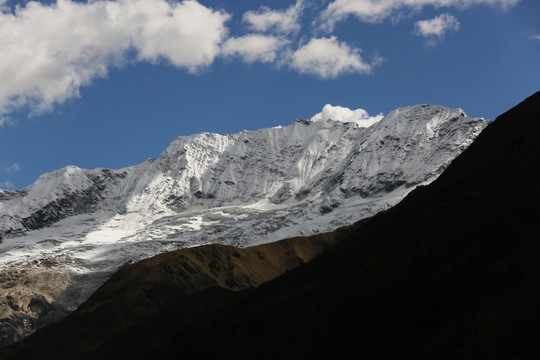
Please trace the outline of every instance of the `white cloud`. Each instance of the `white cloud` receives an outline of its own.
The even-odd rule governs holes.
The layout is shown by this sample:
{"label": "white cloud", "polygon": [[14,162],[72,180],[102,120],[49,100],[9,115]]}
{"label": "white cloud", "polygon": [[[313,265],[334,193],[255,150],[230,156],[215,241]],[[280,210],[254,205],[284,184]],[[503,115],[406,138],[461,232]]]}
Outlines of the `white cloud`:
{"label": "white cloud", "polygon": [[14,184],[10,181],[3,181],[5,182],[0,182],[0,189],[6,189],[11,190],[15,189],[15,188]]}
{"label": "white cloud", "polygon": [[540,34],[536,34],[537,35],[533,35],[531,38],[531,39],[536,40],[540,40]]}
{"label": "white cloud", "polygon": [[305,45],[296,50],[290,57],[290,67],[302,73],[313,74],[323,78],[334,78],[345,73],[370,73],[373,66],[365,62],[360,55],[360,49],[351,48],[344,42],[339,42],[335,36],[327,38],[313,38]]}
{"label": "white cloud", "polygon": [[431,38],[428,43],[428,45],[435,45],[436,43],[433,38],[443,39],[447,31],[456,31],[460,28],[460,24],[457,18],[450,14],[445,13],[432,19],[426,20],[417,21],[415,24],[415,29],[416,35],[424,37]]}
{"label": "white cloud", "polygon": [[278,52],[288,41],[273,36],[257,34],[251,34],[245,36],[234,38],[229,38],[222,47],[222,54],[226,56],[240,56],[246,62],[251,63],[256,61],[267,62],[272,62],[276,59]]}
{"label": "white cloud", "polygon": [[5,168],[6,172],[16,172],[20,171],[20,166],[16,163],[12,164],[12,165]]}
{"label": "white cloud", "polygon": [[9,11],[9,6],[5,5],[7,4],[7,0],[0,0],[0,12],[7,11]]}
{"label": "white cloud", "polygon": [[303,0],[298,0],[295,5],[291,6],[285,10],[273,10],[263,5],[258,11],[248,11],[243,16],[243,21],[248,23],[253,30],[260,31],[275,31],[281,33],[286,33],[298,31],[300,27],[298,20],[303,10]]}
{"label": "white cloud", "polygon": [[384,116],[380,114],[376,116],[369,116],[366,110],[360,108],[355,110],[352,110],[346,107],[334,106],[328,104],[323,107],[321,112],[313,116],[310,120],[313,121],[325,121],[329,119],[336,121],[349,122],[353,122],[357,124],[361,127],[368,127],[381,120]]}
{"label": "white cloud", "polygon": [[3,82],[0,91],[0,123],[6,120],[5,114],[28,105],[33,113],[47,111],[56,104],[78,95],[80,87],[91,83],[94,78],[107,76],[109,66],[119,66],[128,61],[128,51],[135,50],[135,60],[153,62],[163,60],[175,66],[195,72],[212,63],[220,50],[220,44],[227,35],[225,23],[229,18],[228,14],[205,7],[196,1],[168,2],[164,0],[119,0],[115,2],[100,0],[83,3],[66,0],[60,0],[55,4],[47,5],[36,2],[28,2],[25,7],[17,7],[14,13],[0,12],[0,78]]}
{"label": "white cloud", "polygon": [[417,11],[421,10],[424,6],[443,7],[451,7],[464,8],[476,5],[485,5],[497,7],[506,10],[517,4],[521,0],[333,0],[321,14],[320,20],[323,27],[327,30],[332,30],[336,23],[345,19],[350,15],[357,17],[359,20],[369,22],[379,22],[391,16],[399,15],[399,11],[406,9]]}

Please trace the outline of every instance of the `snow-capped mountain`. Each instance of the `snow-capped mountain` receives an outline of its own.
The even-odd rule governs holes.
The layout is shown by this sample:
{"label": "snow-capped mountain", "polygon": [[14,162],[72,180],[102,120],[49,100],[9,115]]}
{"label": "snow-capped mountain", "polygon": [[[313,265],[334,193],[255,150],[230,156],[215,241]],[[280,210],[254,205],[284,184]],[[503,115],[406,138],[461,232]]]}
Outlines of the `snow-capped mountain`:
{"label": "snow-capped mountain", "polygon": [[35,183],[20,191],[0,191],[0,270],[17,269],[44,269],[67,273],[72,280],[60,302],[63,307],[71,309],[85,299],[110,273],[123,264],[173,249],[207,243],[219,243],[247,246],[293,236],[333,230],[392,206],[418,185],[431,182],[469,145],[488,123],[482,119],[467,117],[462,110],[428,105],[420,105],[396,110],[369,127],[361,127],[354,123],[328,120],[310,121],[298,120],[288,126],[224,135],[206,133],[176,138],[157,159],[150,159],[142,164],[118,170],[102,169],[87,170],[71,166],[42,175]]}

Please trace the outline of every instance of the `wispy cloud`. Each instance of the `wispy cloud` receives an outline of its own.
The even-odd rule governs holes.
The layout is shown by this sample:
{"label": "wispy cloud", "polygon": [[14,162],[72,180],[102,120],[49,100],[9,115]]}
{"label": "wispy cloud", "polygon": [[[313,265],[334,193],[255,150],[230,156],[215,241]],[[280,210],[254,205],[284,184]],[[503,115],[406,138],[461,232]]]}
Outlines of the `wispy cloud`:
{"label": "wispy cloud", "polygon": [[323,12],[320,17],[321,26],[327,30],[331,31],[337,23],[344,20],[349,16],[353,16],[362,21],[375,23],[382,21],[390,17],[398,16],[400,11],[407,9],[413,11],[418,11],[427,6],[440,7],[451,7],[464,8],[476,5],[486,5],[498,7],[505,11],[516,4],[521,0],[333,0]]}
{"label": "wispy cloud", "polygon": [[300,29],[299,18],[304,8],[303,0],[297,0],[297,3],[284,10],[273,10],[263,5],[259,10],[246,12],[243,16],[243,21],[248,23],[252,30],[259,31],[274,31],[280,33],[288,33],[297,31]]}
{"label": "wispy cloud", "polygon": [[362,127],[368,127],[382,119],[384,115],[380,114],[375,116],[370,116],[366,110],[360,108],[355,110],[346,107],[338,106],[333,106],[328,104],[323,107],[322,111],[313,116],[310,120],[313,121],[323,121],[330,120],[346,122],[353,122]]}
{"label": "wispy cloud", "polygon": [[[56,104],[78,95],[81,86],[89,84],[96,78],[106,76],[110,66],[120,66],[129,61],[165,62],[194,73],[211,64],[219,52],[221,43],[227,35],[226,23],[230,17],[226,12],[209,9],[196,1],[170,2],[163,0],[119,0],[115,2],[100,0],[84,3],[66,0],[49,5],[29,1],[25,7],[17,7],[14,13],[0,11],[0,48],[5,56],[0,56],[0,76],[2,83],[0,90],[0,119],[6,119],[5,114],[24,106],[30,106],[34,113],[48,111]],[[128,53],[135,49],[135,59],[130,59]]]}
{"label": "wispy cloud", "polygon": [[0,189],[4,189],[11,190],[15,189],[15,188],[14,184],[10,181],[3,181],[5,182],[0,182]]}
{"label": "wispy cloud", "polygon": [[448,31],[456,31],[460,29],[460,24],[457,18],[451,14],[445,13],[432,19],[416,21],[415,26],[415,32],[417,36],[421,36],[428,39],[428,45],[433,46],[437,44],[437,40],[442,40]]}
{"label": "wispy cloud", "polygon": [[1,110],[0,112],[0,127],[5,125],[8,124],[14,124],[13,120],[8,116],[4,114],[3,115]]}
{"label": "wispy cloud", "polygon": [[302,73],[308,74],[312,74],[324,79],[333,78],[346,73],[362,73],[367,74],[372,72],[372,65],[364,61],[360,54],[360,49],[352,48],[348,46],[345,42],[339,42],[335,36],[326,38],[313,38],[306,44],[297,49],[290,57],[290,67]]}
{"label": "wispy cloud", "polygon": [[19,164],[15,163],[9,166],[5,167],[6,172],[11,173],[17,172],[20,171],[20,167]]}
{"label": "wispy cloud", "polygon": [[271,35],[253,34],[245,36],[227,39],[222,48],[222,53],[225,57],[238,56],[242,58],[246,62],[251,63],[256,61],[265,62],[271,62],[275,61],[281,48],[288,43],[288,41]]}

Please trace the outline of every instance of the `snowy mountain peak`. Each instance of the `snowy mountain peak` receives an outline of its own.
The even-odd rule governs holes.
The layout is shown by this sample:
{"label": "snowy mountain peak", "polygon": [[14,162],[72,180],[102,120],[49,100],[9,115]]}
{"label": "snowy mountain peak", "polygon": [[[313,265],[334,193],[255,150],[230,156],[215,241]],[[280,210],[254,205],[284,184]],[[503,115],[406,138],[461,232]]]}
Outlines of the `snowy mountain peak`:
{"label": "snowy mountain peak", "polygon": [[8,238],[47,226],[70,216],[99,211],[136,214],[144,226],[163,216],[185,211],[194,206],[208,208],[242,204],[253,204],[263,200],[276,205],[286,203],[296,204],[306,199],[319,203],[323,213],[336,208],[346,199],[356,196],[361,199],[374,197],[390,192],[403,185],[410,187],[433,179],[455,155],[468,146],[487,123],[481,119],[469,119],[461,109],[450,109],[440,106],[418,105],[394,110],[381,120],[363,128],[355,122],[316,119],[316,121],[298,120],[287,126],[225,135],[206,133],[179,137],[168,146],[158,159],[147,161],[139,165],[119,170],[102,169],[88,170],[70,166],[43,175],[33,184],[19,192],[2,192],[0,199],[0,238]]}
{"label": "snowy mountain peak", "polygon": [[[126,261],[133,261],[166,250],[209,242],[216,242],[245,246],[291,236],[331,230],[394,205],[416,186],[434,180],[455,157],[468,146],[487,124],[486,120],[469,118],[459,109],[450,109],[440,106],[419,105],[397,109],[367,128],[350,121],[319,120],[315,121],[297,120],[287,126],[224,135],[205,133],[179,137],[171,143],[157,159],[119,170],[99,169],[89,170],[70,166],[40,176],[35,183],[20,191],[0,193],[0,268],[42,263],[51,258],[60,267],[74,268],[83,273],[97,270],[110,271]],[[70,258],[71,262],[61,262],[58,258]]]}
{"label": "snowy mountain peak", "polygon": [[119,266],[165,251],[208,243],[218,243],[246,246],[297,236],[329,231],[393,206],[418,185],[433,181],[458,154],[466,148],[488,123],[482,119],[469,118],[459,109],[450,109],[440,106],[419,105],[395,110],[382,119],[373,119],[362,113],[346,114],[335,107],[326,109],[341,115],[340,119],[321,118],[295,121],[290,125],[226,135],[206,133],[177,137],[157,159],[150,159],[138,165],[117,170],[101,168],[90,170],[69,166],[40,176],[35,183],[19,191],[0,191],[0,272],[18,268],[54,271],[72,278],[62,296],[62,306],[68,310],[79,304]]}

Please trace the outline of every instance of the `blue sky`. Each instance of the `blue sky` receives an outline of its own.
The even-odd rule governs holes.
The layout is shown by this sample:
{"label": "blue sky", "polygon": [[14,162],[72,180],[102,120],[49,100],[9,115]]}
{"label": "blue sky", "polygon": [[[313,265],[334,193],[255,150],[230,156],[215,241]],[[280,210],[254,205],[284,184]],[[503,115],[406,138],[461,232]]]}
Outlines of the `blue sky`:
{"label": "blue sky", "polygon": [[69,165],[91,168],[101,167],[118,168],[137,164],[160,153],[176,137],[205,131],[227,133],[287,124],[298,118],[310,119],[327,104],[365,110],[371,115],[386,114],[397,107],[426,103],[462,108],[468,115],[492,119],[540,88],[540,0],[337,0],[271,1],[245,0],[173,1],[155,0],[19,2],[15,0],[0,0],[0,188],[20,189],[34,182],[40,174]]}

